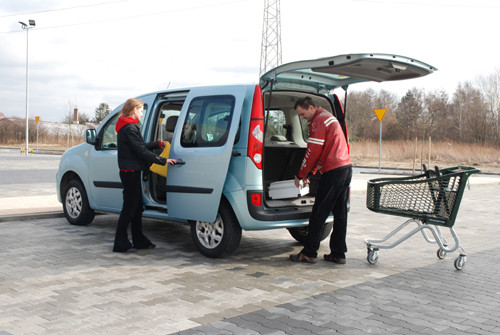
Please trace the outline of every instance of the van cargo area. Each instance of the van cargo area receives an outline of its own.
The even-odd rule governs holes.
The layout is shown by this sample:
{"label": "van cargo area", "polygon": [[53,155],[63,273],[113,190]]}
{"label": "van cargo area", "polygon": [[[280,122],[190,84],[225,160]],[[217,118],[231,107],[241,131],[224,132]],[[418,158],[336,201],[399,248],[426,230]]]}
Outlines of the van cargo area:
{"label": "van cargo area", "polygon": [[[293,180],[301,165],[307,147],[308,133],[308,121],[300,119],[294,108],[295,101],[305,96],[304,92],[284,91],[273,91],[265,94],[264,98],[265,120],[265,130],[263,161],[263,181],[266,205],[270,207],[305,206],[312,206],[313,204],[319,178],[319,174],[310,177],[311,183],[309,193],[304,195],[297,195],[293,197],[279,199],[270,195],[269,191],[271,183]],[[332,103],[324,96],[320,95],[308,94],[313,100],[317,106],[321,106],[336,115]]]}

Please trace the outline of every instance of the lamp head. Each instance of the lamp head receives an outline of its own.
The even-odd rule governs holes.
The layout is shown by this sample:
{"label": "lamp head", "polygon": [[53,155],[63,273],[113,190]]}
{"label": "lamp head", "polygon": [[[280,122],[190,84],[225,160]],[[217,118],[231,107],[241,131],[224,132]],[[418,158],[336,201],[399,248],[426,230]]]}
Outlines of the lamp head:
{"label": "lamp head", "polygon": [[35,20],[29,20],[29,25],[33,27],[36,25],[35,22]]}

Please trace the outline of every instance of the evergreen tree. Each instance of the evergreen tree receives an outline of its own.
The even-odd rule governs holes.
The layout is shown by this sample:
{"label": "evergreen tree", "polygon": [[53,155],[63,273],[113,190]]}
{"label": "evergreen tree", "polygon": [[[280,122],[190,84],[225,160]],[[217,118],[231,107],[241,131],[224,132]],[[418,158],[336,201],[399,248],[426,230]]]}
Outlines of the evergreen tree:
{"label": "evergreen tree", "polygon": [[95,110],[95,114],[93,122],[98,123],[100,123],[111,111],[108,104],[106,103],[100,103],[98,107]]}

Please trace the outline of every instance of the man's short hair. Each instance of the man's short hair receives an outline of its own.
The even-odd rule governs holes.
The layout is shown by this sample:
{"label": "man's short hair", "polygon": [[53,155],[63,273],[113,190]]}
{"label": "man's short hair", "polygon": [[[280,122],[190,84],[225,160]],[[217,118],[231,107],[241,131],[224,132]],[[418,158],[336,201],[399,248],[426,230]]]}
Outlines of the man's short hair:
{"label": "man's short hair", "polygon": [[304,109],[308,109],[311,105],[312,106],[316,108],[316,106],[313,101],[311,97],[306,96],[306,97],[298,99],[295,104],[294,108],[297,109],[298,105],[299,106]]}

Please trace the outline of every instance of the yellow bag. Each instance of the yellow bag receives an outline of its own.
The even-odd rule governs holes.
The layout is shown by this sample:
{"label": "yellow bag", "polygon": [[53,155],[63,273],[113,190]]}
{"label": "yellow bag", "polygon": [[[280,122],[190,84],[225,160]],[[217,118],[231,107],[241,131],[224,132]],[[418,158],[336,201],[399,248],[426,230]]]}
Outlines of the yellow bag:
{"label": "yellow bag", "polygon": [[[150,166],[150,170],[154,173],[155,173],[166,178],[167,174],[167,171],[168,163],[164,165],[160,165],[155,163]],[[160,155],[160,156],[165,158],[168,159],[169,155],[170,147],[170,143],[166,141],[165,146],[165,147]]]}

